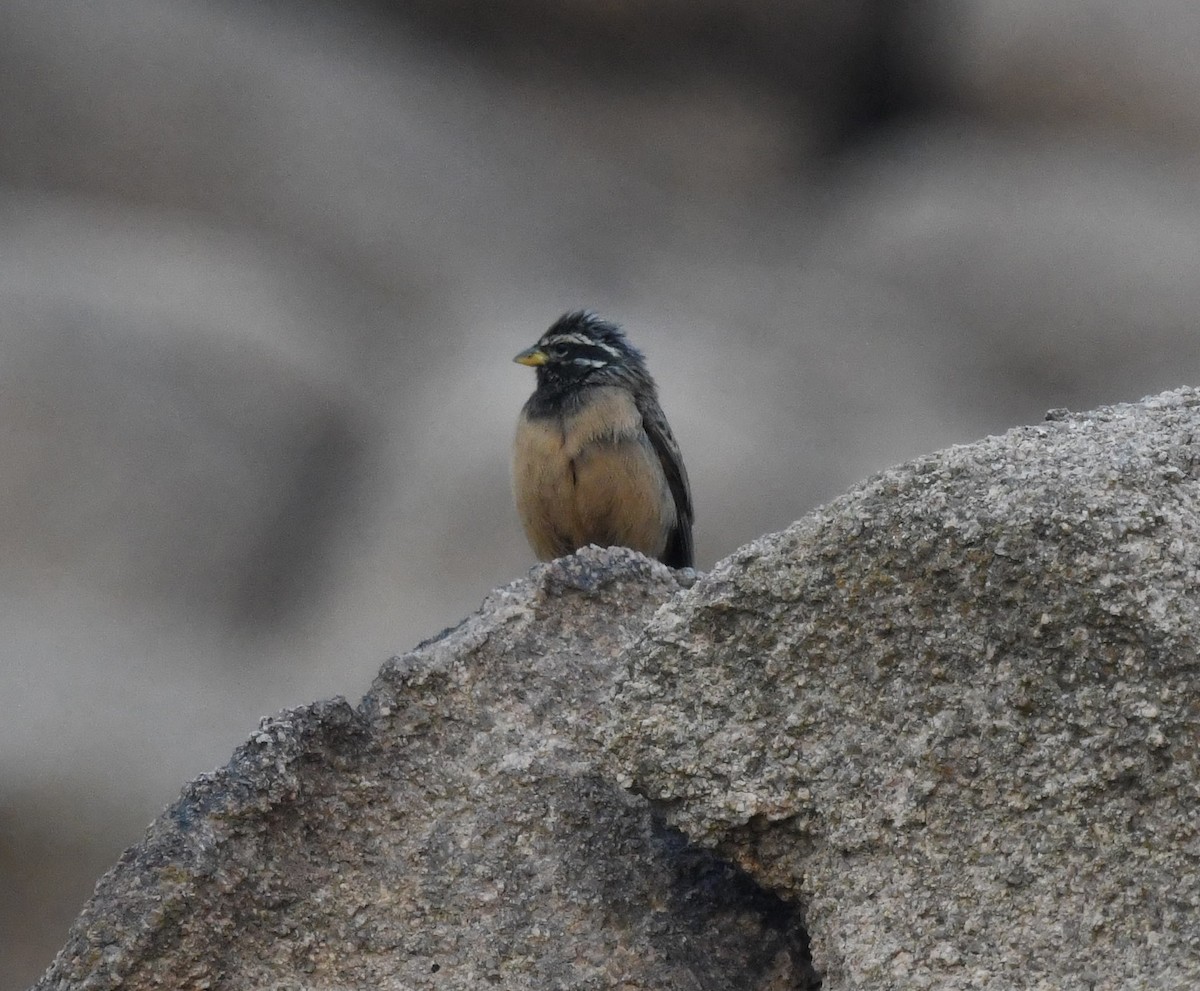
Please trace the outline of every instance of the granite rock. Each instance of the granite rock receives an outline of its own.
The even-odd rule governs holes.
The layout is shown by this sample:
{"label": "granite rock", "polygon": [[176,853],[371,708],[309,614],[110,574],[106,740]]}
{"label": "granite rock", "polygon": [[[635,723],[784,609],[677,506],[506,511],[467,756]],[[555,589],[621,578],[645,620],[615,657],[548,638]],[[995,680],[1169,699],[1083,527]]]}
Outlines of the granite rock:
{"label": "granite rock", "polygon": [[361,707],[336,699],[267,719],[226,768],[193,782],[103,880],[39,988],[480,988],[790,988],[815,986],[799,909],[664,824],[649,804],[600,774],[599,748],[590,739],[623,642],[680,583],[667,569],[627,550],[586,549],[492,595],[479,614],[385,667]]}
{"label": "granite rock", "polygon": [[334,699],[269,719],[223,770],[193,782],[103,880],[38,989],[192,987],[815,988],[907,988],[1184,989],[1200,981],[1200,867],[1196,574],[1200,561],[1200,391],[1186,389],[1081,415],[1052,410],[1044,423],[941,452],[880,474],[784,531],[749,544],[706,575],[674,573],[627,550],[587,548],[491,595],[478,614],[386,666],[359,707]]}
{"label": "granite rock", "polygon": [[806,905],[814,960],[831,988],[1186,988],[1200,982],[1200,753],[1200,709],[1196,704],[1200,544],[1200,392],[1189,389],[1080,415],[1052,410],[1045,422],[932,455],[879,475],[788,529],[745,546],[658,614],[626,654],[626,670],[601,732],[627,785],[663,808],[668,822],[747,868],[763,885]]}

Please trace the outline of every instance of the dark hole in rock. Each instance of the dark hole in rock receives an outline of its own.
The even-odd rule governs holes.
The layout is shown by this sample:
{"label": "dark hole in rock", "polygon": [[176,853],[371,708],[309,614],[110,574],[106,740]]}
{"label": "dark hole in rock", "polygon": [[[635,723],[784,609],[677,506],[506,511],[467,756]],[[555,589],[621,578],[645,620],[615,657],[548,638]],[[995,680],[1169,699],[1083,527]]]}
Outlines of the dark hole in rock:
{"label": "dark hole in rock", "polygon": [[762,986],[795,988],[799,991],[815,991],[822,986],[822,977],[814,967],[802,906],[762,887],[750,874],[731,862],[689,842],[687,836],[656,818],[654,839],[672,876],[671,909],[678,922],[708,939],[708,952],[718,958],[744,950],[743,934],[756,929],[765,942],[761,962],[763,976],[773,978]]}

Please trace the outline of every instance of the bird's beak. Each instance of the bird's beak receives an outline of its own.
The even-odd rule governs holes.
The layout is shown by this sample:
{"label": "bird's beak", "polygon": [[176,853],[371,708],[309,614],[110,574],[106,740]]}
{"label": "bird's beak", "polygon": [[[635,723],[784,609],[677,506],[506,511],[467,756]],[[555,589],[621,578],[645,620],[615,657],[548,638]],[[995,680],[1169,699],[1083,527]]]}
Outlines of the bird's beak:
{"label": "bird's beak", "polygon": [[531,367],[537,367],[545,365],[549,361],[548,354],[535,346],[522,351],[513,358],[514,362]]}

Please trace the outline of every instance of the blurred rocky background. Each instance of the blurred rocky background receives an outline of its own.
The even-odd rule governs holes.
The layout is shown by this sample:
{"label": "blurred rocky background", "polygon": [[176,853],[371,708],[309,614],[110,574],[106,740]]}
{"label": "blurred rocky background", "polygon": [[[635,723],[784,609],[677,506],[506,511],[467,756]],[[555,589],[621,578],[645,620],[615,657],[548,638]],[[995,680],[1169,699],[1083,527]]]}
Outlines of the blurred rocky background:
{"label": "blurred rocky background", "polygon": [[23,988],[47,965],[95,880],[190,777],[223,763],[264,713],[340,692],[357,699],[384,658],[456,621],[532,563],[510,505],[507,461],[512,422],[533,378],[509,360],[565,308],[587,305],[624,323],[649,358],[694,480],[700,567],[791,521],[868,473],[916,454],[1041,418],[1045,410],[1128,400],[1200,379],[1200,6],[1191,0],[696,0],[661,4],[346,0],[0,0],[0,990]]}

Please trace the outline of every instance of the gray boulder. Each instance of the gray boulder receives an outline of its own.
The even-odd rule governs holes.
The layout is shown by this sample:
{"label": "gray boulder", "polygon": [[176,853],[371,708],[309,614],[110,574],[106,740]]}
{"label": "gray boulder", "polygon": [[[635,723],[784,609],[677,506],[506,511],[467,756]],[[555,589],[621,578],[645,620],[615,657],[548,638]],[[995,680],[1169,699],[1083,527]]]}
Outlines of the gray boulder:
{"label": "gray boulder", "polygon": [[627,670],[601,731],[627,784],[659,805],[686,835],[747,866],[763,885],[806,904],[814,957],[831,988],[1191,988],[1200,986],[1200,664],[1196,652],[1200,627],[1200,392],[1185,389],[1136,404],[1075,415],[1055,410],[1044,424],[947,450],[882,474],[785,531],[747,545],[660,612],[625,656]]}
{"label": "gray boulder", "polygon": [[600,773],[599,747],[590,740],[616,673],[619,648],[680,585],[668,569],[629,551],[590,549],[536,570],[530,579],[493,593],[478,615],[385,667],[360,708],[335,699],[268,719],[226,768],[193,782],[102,881],[39,988],[480,988],[786,988],[814,986],[799,909],[665,825],[652,807]]}
{"label": "gray boulder", "polygon": [[809,951],[828,988],[1192,988],[1200,981],[1200,840],[1196,629],[1200,518],[1195,437],[1200,436],[1200,391],[1182,390],[1133,405],[1067,415],[889,470],[783,532],[752,543],[697,580],[623,550],[585,549],[493,594],[476,616],[386,666],[359,708],[335,699],[268,720],[225,769],[194,782],[104,879],[39,988],[248,987],[813,988]]}

